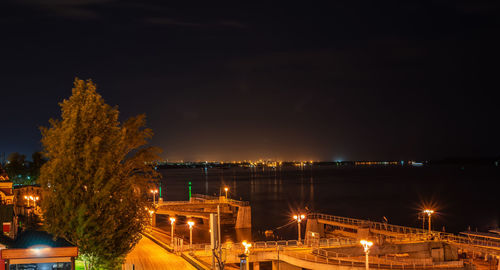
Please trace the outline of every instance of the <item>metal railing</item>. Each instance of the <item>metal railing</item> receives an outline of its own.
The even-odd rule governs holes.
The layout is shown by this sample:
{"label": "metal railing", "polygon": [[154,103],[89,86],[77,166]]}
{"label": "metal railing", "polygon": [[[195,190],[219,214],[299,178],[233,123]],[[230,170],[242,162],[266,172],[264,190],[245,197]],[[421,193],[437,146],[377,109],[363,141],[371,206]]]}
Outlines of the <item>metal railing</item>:
{"label": "metal railing", "polygon": [[[359,258],[333,257],[329,256],[329,251],[320,251],[317,249],[310,253],[305,253],[290,251],[283,251],[282,254],[290,256],[299,259],[312,262],[320,263],[343,266],[360,267],[365,267],[364,257],[362,256]],[[437,264],[424,262],[420,263],[410,262],[406,263],[396,262],[398,261],[382,260],[377,258],[376,260],[369,263],[370,268],[387,269],[431,269],[435,268],[444,269],[457,269],[463,265],[452,263],[445,264],[441,263]],[[373,261],[376,258],[372,258]]]}
{"label": "metal railing", "polygon": [[428,231],[422,229],[402,226],[379,222],[350,218],[343,217],[323,214],[319,213],[312,213],[308,215],[308,218],[317,219],[321,219],[329,221],[361,227],[367,227],[372,229],[386,231],[403,234],[416,234],[420,235],[424,234],[428,234]]}
{"label": "metal railing", "polygon": [[[436,236],[441,240],[459,244],[477,246],[481,247],[490,248],[496,248],[500,249],[500,242],[497,241],[485,240],[472,239],[467,237],[454,235],[453,234],[445,233],[440,233]],[[500,250],[498,250],[498,254],[500,254]]]}
{"label": "metal railing", "polygon": [[[484,248],[500,248],[500,241],[472,239],[467,237],[454,235],[455,234],[433,231],[429,232],[429,231],[422,229],[389,224],[385,223],[337,216],[329,215],[318,213],[312,213],[307,215],[309,219],[321,219],[354,226],[369,228],[375,230],[392,232],[399,235],[390,236],[392,241],[427,241],[431,240],[440,241],[446,241],[451,243],[472,246],[476,246]],[[490,251],[498,255],[500,252]]]}
{"label": "metal railing", "polygon": [[213,204],[222,203],[227,203],[232,205],[243,206],[249,206],[251,202],[245,201],[241,201],[223,197],[223,196],[219,197],[207,195],[199,194],[193,194],[190,201],[164,201],[159,204],[159,206],[164,205],[187,204],[200,202]]}
{"label": "metal railing", "polygon": [[[432,258],[426,259],[415,259],[391,257],[386,255],[384,256],[378,256],[370,256],[370,262],[378,264],[394,264],[417,265],[432,265]],[[333,259],[348,261],[357,261],[364,262],[365,258],[363,254],[354,255],[341,253],[329,250],[318,248],[314,248],[312,253],[326,258]]]}

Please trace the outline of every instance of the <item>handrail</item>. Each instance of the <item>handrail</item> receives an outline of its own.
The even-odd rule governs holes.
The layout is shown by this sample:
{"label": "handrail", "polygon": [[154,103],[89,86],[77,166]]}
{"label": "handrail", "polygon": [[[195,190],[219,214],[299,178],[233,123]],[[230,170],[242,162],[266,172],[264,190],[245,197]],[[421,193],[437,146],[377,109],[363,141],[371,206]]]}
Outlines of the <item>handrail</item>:
{"label": "handrail", "polygon": [[472,245],[486,247],[500,248],[500,242],[497,241],[472,239],[465,237],[443,232],[431,231],[431,235],[427,230],[390,224],[365,220],[337,216],[318,213],[311,213],[307,215],[309,219],[322,219],[335,222],[359,226],[367,226],[372,229],[394,232],[402,234],[400,237],[395,236],[394,240],[408,239],[411,240],[427,240],[431,239],[452,242],[452,243]]}
{"label": "handrail", "polygon": [[200,200],[201,200],[205,203],[210,203],[214,204],[221,203],[226,203],[235,205],[240,206],[249,206],[251,202],[247,201],[241,201],[223,197],[219,197],[201,194],[193,194],[190,201],[164,201],[159,204],[160,206],[162,205],[177,204],[183,204],[196,203]]}

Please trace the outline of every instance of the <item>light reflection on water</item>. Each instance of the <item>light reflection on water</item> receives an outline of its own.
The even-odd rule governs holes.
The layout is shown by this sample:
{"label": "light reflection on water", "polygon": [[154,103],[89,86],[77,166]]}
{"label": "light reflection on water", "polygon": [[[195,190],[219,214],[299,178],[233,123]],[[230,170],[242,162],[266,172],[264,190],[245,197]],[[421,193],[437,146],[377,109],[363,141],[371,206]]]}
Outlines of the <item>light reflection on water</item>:
{"label": "light reflection on water", "polygon": [[[471,168],[464,172],[452,166],[418,167],[340,167],[334,166],[326,167],[308,166],[303,168],[234,168],[226,169],[212,168],[172,169],[162,170],[162,195],[165,200],[188,200],[188,182],[192,181],[192,193],[215,195],[224,194],[223,187],[229,186],[229,198],[250,201],[252,209],[252,230],[235,230],[224,226],[224,236],[229,240],[239,242],[243,240],[263,240],[265,230],[273,230],[279,239],[296,239],[297,227],[293,223],[280,229],[275,229],[290,222],[293,214],[299,211],[316,211],[328,214],[381,221],[383,216],[389,218],[389,223],[408,226],[421,227],[418,215],[424,201],[430,201],[440,207],[433,223],[436,230],[445,225],[447,231],[457,232],[466,229],[468,225],[484,230],[490,227],[498,226],[498,216],[497,205],[491,201],[498,197],[491,186],[500,178],[500,170],[492,168]],[[208,226],[197,224],[193,233],[195,242],[209,242]],[[185,236],[190,235],[186,225],[178,225],[175,230]],[[159,218],[159,226],[170,232],[169,224]]]}

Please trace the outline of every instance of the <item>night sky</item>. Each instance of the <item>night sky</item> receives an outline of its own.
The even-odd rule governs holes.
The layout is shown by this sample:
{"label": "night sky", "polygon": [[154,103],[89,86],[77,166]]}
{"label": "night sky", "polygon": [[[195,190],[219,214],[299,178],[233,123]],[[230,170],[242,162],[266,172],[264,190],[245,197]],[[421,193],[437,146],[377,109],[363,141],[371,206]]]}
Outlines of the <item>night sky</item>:
{"label": "night sky", "polygon": [[391,159],[436,159],[448,157],[491,157],[500,155],[499,49],[500,1],[356,1],[326,1],[329,5],[311,1],[242,4],[238,1],[204,1],[200,3],[184,1],[42,0],[8,0],[0,2],[0,103],[2,107],[0,153],[21,152],[28,155],[41,148],[39,126],[48,126],[48,119],[60,116],[58,103],[70,95],[74,77],[93,79],[107,103],[119,106],[122,119],[145,112],[155,133],[152,143],[164,149],[163,157],[171,160],[306,159],[322,160]]}

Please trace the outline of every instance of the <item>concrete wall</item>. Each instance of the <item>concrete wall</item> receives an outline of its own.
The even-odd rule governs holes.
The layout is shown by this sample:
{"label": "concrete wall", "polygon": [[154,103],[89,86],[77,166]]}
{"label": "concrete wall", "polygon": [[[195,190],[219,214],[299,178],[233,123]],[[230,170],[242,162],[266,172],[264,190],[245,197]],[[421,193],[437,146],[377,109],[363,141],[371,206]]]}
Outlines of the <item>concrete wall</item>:
{"label": "concrete wall", "polygon": [[235,227],[236,228],[251,228],[251,207],[249,206],[240,206],[238,209],[236,222]]}
{"label": "concrete wall", "polygon": [[303,268],[289,264],[285,262],[272,261],[272,270],[302,270]]}
{"label": "concrete wall", "polygon": [[[370,254],[375,256],[379,255],[382,256],[388,254],[408,254],[410,258],[421,259],[432,258],[433,262],[452,261],[458,260],[458,249],[444,242],[420,242],[416,243],[396,244],[375,245],[370,249]],[[336,252],[346,254],[351,254],[355,256],[364,256],[364,251],[360,245],[351,247],[337,248],[327,249]]]}
{"label": "concrete wall", "polygon": [[321,238],[324,238],[325,236],[324,227],[325,225],[318,222],[318,219],[307,219],[306,228],[306,237],[308,234],[307,232],[312,232],[319,233]]}

